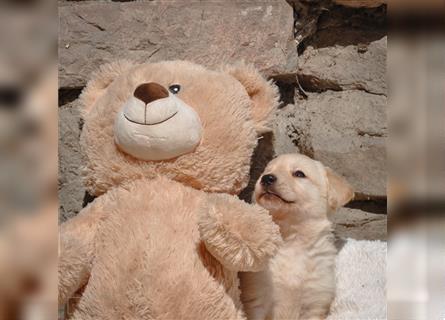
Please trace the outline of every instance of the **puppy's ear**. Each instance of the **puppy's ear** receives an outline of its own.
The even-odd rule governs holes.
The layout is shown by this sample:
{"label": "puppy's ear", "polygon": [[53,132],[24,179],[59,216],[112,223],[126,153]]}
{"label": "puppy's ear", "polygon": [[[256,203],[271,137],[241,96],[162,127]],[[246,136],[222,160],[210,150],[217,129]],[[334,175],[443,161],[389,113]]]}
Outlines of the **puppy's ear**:
{"label": "puppy's ear", "polygon": [[95,103],[106,91],[106,90],[117,77],[122,74],[128,70],[134,65],[132,62],[125,60],[120,60],[115,62],[110,63],[100,66],[98,70],[93,73],[90,80],[89,80],[80,97],[82,106],[81,113],[83,119],[93,108]]}
{"label": "puppy's ear", "polygon": [[249,96],[252,102],[252,112],[253,118],[256,123],[256,130],[259,135],[272,131],[270,124],[270,119],[272,115],[278,107],[279,93],[277,87],[270,80],[268,81],[256,70],[254,66],[246,64],[242,62],[235,65],[224,66],[223,70],[239,81],[243,85]]}
{"label": "puppy's ear", "polygon": [[328,184],[327,188],[328,204],[329,207],[332,212],[343,206],[353,199],[354,195],[354,191],[348,182],[342,177],[338,175],[330,168],[326,167],[326,173]]}

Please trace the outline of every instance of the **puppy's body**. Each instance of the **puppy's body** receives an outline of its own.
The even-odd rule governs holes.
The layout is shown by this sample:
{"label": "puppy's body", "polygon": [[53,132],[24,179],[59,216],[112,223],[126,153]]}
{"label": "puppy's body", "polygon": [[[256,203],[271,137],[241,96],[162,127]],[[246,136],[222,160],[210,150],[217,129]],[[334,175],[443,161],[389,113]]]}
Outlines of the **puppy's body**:
{"label": "puppy's body", "polygon": [[267,269],[258,273],[240,273],[241,285],[241,297],[248,320],[275,319],[321,319],[326,316],[335,293],[335,279],[334,264],[336,252],[328,214],[351,199],[353,192],[346,182],[320,163],[302,155],[295,154],[281,156],[270,162],[255,188],[255,201],[270,211],[275,222],[279,225],[284,242],[277,255],[271,260]]}
{"label": "puppy's body", "polygon": [[320,230],[319,239],[312,241],[298,238],[292,239],[287,239],[275,258],[271,261],[267,270],[257,273],[244,273],[240,274],[241,283],[242,299],[248,319],[256,320],[265,319],[320,319],[326,315],[335,293],[334,262],[336,251],[333,244],[329,225],[324,231]]}

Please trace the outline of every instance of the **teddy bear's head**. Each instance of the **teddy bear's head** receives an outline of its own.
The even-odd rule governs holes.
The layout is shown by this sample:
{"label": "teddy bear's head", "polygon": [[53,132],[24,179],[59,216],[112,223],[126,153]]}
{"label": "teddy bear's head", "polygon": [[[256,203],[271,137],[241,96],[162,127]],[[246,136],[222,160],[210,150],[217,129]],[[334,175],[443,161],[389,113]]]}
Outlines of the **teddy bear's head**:
{"label": "teddy bear's head", "polygon": [[85,180],[88,191],[97,196],[113,187],[140,178],[151,178],[162,175],[198,189],[214,192],[238,193],[247,183],[251,156],[256,145],[257,137],[269,129],[267,124],[268,118],[277,105],[278,95],[276,88],[270,81],[266,81],[253,67],[243,64],[223,67],[220,71],[213,71],[192,63],[183,61],[170,61],[135,65],[125,60],[103,66],[92,77],[81,96],[84,125],[81,138],[81,144],[87,159]]}

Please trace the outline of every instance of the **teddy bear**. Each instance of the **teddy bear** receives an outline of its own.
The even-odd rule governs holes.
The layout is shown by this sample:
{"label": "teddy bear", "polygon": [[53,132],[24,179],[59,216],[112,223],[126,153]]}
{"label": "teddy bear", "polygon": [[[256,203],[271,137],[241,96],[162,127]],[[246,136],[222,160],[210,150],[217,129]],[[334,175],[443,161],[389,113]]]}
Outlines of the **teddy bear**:
{"label": "teddy bear", "polygon": [[[62,224],[60,230],[59,277],[59,304],[73,306],[69,311],[72,319],[192,319],[196,320],[229,319],[245,319],[240,300],[238,271],[260,271],[275,253],[281,241],[278,228],[264,209],[239,200],[236,195],[248,184],[251,157],[259,136],[269,130],[268,119],[277,107],[279,93],[273,83],[264,79],[254,67],[243,63],[225,66],[215,71],[187,61],[167,61],[139,64],[123,60],[102,66],[92,77],[81,94],[83,125],[81,145],[85,157],[84,180],[88,192],[97,197],[75,217]],[[73,303],[73,294],[80,294]]]}

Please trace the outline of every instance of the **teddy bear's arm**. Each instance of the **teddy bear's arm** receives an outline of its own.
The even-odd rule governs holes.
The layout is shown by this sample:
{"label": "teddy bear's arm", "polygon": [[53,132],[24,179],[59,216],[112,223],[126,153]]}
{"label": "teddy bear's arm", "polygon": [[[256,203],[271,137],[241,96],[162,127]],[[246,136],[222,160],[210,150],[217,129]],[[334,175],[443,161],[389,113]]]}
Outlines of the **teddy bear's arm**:
{"label": "teddy bear's arm", "polygon": [[88,281],[89,276],[91,269],[91,265],[94,254],[94,239],[96,231],[100,221],[104,215],[102,196],[96,199],[95,201],[85,208],[75,217],[62,224],[60,229],[59,258],[59,266],[58,270],[59,284],[59,304],[64,305],[70,297]]}
{"label": "teddy bear's arm", "polygon": [[264,268],[269,259],[275,254],[282,240],[280,235],[278,226],[274,224],[270,216],[266,210],[256,205],[250,205],[234,196],[223,194],[211,194],[208,198],[208,205],[204,207],[200,215],[199,222],[199,229],[201,238],[204,242],[208,251],[227,268],[234,271],[258,271]]}

